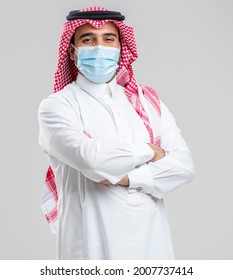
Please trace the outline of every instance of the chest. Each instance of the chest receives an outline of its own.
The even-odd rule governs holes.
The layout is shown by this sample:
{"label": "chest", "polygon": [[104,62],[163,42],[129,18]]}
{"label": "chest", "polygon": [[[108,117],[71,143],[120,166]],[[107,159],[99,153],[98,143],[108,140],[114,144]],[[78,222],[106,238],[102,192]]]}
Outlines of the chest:
{"label": "chest", "polygon": [[143,143],[150,142],[149,135],[147,130],[142,120],[138,115],[128,100],[126,96],[121,96],[120,98],[114,99],[108,96],[104,96],[104,98],[100,99],[93,98],[93,96],[85,95],[80,94],[76,99],[77,105],[76,107],[79,111],[84,129],[94,138],[100,140],[124,142],[133,143]]}

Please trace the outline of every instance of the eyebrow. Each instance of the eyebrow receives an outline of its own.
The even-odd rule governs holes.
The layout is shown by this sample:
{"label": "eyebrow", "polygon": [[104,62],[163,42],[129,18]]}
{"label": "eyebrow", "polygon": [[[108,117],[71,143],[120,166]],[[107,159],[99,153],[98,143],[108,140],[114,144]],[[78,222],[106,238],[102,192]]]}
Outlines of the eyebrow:
{"label": "eyebrow", "polygon": [[[79,39],[81,39],[88,36],[93,36],[97,34],[90,32],[89,33],[85,33],[79,36]],[[105,33],[102,35],[107,36],[113,36],[117,38],[117,35],[114,33]]]}

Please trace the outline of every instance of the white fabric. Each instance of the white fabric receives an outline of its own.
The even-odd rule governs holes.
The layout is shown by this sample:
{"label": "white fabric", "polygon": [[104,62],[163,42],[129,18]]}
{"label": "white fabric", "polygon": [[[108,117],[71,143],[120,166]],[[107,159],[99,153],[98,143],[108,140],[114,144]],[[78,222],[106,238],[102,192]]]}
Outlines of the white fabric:
{"label": "white fabric", "polygon": [[[41,205],[41,209],[45,217],[51,210],[52,209],[56,209],[56,201],[55,201],[53,193],[51,191],[50,192],[47,184],[46,183],[43,190],[43,194],[42,197],[44,200],[42,204]],[[54,220],[53,221],[53,222],[48,223],[50,228],[51,232],[52,235],[56,235],[58,231],[58,219]]]}
{"label": "white fabric", "polygon": [[[40,129],[39,142],[48,158],[55,175],[59,198],[58,205],[59,222],[57,240],[57,259],[173,259],[174,257],[168,221],[164,207],[163,199],[164,195],[193,178],[193,167],[191,154],[172,116],[165,105],[161,104],[162,115],[161,119],[150,104],[144,99],[144,109],[148,111],[155,138],[161,134],[161,147],[167,152],[167,156],[157,162],[146,164],[153,156],[153,151],[146,143],[150,142],[149,136],[144,124],[124,94],[124,88],[118,85],[115,79],[108,84],[94,84],[81,75],[78,75],[77,81],[70,84],[60,91],[47,97],[42,102],[39,109],[39,119]],[[114,185],[122,179],[127,173],[131,182],[129,188]],[[113,185],[103,185],[99,182],[105,179],[109,180]],[[93,138],[88,138],[82,131],[86,130]]]}

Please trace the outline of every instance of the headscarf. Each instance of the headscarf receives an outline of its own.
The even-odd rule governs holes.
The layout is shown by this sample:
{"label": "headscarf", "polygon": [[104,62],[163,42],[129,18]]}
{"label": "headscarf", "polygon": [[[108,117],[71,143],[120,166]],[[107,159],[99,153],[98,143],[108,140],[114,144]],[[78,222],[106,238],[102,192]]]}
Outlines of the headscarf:
{"label": "headscarf", "polygon": [[[100,28],[107,22],[113,22],[118,28],[120,32],[121,56],[116,74],[117,83],[125,88],[125,94],[137,113],[143,121],[148,131],[150,137],[151,143],[160,144],[160,138],[158,137],[154,139],[152,128],[151,129],[148,117],[143,107],[140,102],[138,91],[139,86],[136,81],[133,73],[132,64],[138,57],[133,28],[127,25],[120,20],[109,19],[95,20],[97,19],[77,19],[66,21],[63,26],[59,44],[58,60],[57,71],[55,72],[54,93],[63,89],[67,85],[76,80],[78,73],[77,67],[75,65],[73,60],[71,60],[68,54],[68,48],[72,37],[76,29],[84,24],[88,23],[96,28]],[[41,208],[50,226],[52,233],[56,234],[57,230],[58,218],[57,207],[58,195],[53,170],[49,166],[46,176],[44,193],[42,199],[42,203]],[[158,96],[152,88],[140,85],[145,98],[151,103],[157,112],[160,117],[160,102]],[[109,11],[107,9],[99,7],[91,7],[80,10],[79,12]]]}

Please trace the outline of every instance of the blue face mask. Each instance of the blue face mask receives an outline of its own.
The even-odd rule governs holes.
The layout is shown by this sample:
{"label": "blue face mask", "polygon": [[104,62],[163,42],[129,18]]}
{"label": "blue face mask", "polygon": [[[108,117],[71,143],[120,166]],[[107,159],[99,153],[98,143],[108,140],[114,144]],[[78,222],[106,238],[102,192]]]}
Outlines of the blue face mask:
{"label": "blue face mask", "polygon": [[120,48],[102,46],[98,45],[96,46],[89,46],[79,47],[78,49],[74,47],[78,53],[77,63],[76,65],[79,70],[85,77],[93,82],[98,84],[103,83],[110,81],[115,74],[118,64],[120,53]]}

